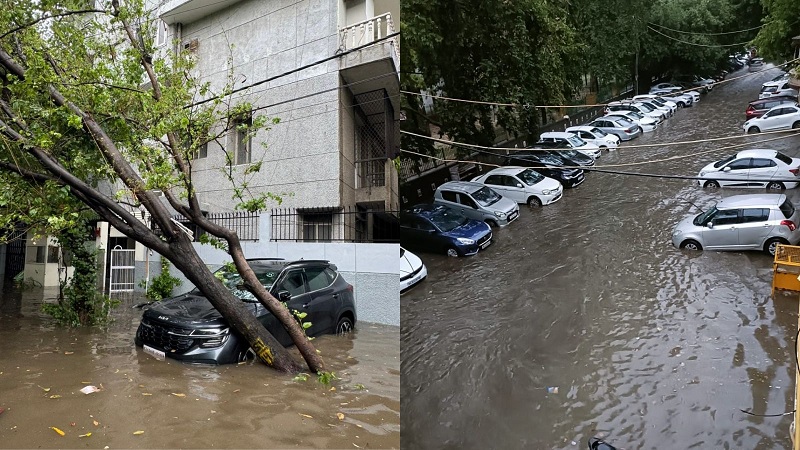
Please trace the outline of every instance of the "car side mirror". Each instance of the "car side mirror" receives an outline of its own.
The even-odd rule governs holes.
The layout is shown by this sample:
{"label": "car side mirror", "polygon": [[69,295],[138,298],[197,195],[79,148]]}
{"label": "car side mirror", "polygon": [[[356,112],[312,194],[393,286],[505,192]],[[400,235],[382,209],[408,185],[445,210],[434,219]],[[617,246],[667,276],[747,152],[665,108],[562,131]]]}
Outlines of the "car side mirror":
{"label": "car side mirror", "polygon": [[516,187],[519,188],[523,188],[523,185],[520,183],[516,183]]}
{"label": "car side mirror", "polygon": [[724,168],[723,171],[724,172],[730,172],[731,170],[730,166],[728,166]]}
{"label": "car side mirror", "polygon": [[282,302],[287,302],[291,299],[292,295],[287,291],[283,290],[278,292],[278,300]]}
{"label": "car side mirror", "polygon": [[707,228],[712,229],[713,227],[713,221],[712,223],[711,221],[706,224]]}

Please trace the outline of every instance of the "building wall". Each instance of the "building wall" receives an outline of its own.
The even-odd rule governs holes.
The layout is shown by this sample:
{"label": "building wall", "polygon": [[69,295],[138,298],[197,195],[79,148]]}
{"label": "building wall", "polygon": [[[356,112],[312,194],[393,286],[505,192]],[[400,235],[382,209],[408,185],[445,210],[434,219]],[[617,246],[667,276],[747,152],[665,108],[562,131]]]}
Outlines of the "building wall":
{"label": "building wall", "polygon": [[356,185],[355,162],[356,157],[355,152],[355,133],[356,129],[355,116],[353,108],[354,99],[352,94],[348,88],[340,89],[339,95],[341,104],[341,110],[339,127],[340,131],[341,165],[342,169],[341,174],[341,191],[342,201],[344,205],[354,205],[356,201]]}
{"label": "building wall", "polygon": [[[339,116],[338,92],[339,80],[337,60],[333,60],[252,88],[235,97],[235,101],[250,101],[259,110],[253,114],[280,119],[280,123],[257,135],[252,144],[252,162],[264,160],[261,172],[243,178],[244,165],[235,167],[234,179],[246,178],[253,193],[268,192],[282,196],[284,207],[311,207],[340,205]],[[217,91],[228,82],[231,69],[237,87],[264,80],[333,55],[338,48],[338,3],[327,0],[308,0],[297,2],[281,0],[250,0],[182,26],[182,43],[197,40],[197,72]],[[203,208],[212,211],[231,211],[236,204],[231,199],[230,183],[219,169],[225,165],[224,147],[228,144],[225,136],[219,144],[209,142],[208,157],[194,161],[194,177]],[[273,106],[267,106],[326,90],[332,91]]]}

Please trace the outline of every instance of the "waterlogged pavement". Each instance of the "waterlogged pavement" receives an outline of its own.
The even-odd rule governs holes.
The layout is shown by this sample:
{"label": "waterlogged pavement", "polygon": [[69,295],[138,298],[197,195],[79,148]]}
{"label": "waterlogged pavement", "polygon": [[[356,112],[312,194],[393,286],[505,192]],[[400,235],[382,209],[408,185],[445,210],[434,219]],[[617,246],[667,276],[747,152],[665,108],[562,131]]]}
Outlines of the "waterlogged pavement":
{"label": "waterlogged pavement", "polygon": [[[5,290],[0,298],[0,409],[0,448],[347,448],[400,448],[400,360],[398,328],[360,323],[352,337],[325,336],[315,339],[315,345],[323,354],[327,367],[340,378],[327,387],[311,377],[303,383],[277,373],[259,363],[221,366],[194,366],[172,361],[158,361],[133,346],[133,338],[142,311],[130,307],[142,300],[127,298],[113,313],[115,320],[106,330],[60,328],[38,310],[43,298],[52,299],[56,292],[37,290],[22,293]],[[100,390],[86,395],[79,391],[90,385]]]}

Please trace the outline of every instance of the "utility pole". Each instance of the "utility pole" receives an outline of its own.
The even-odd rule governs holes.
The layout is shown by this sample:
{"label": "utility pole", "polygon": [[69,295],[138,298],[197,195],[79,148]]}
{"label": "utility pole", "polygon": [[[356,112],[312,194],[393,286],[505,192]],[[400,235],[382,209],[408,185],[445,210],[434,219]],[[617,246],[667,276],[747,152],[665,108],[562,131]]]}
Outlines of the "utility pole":
{"label": "utility pole", "polygon": [[[639,84],[638,64],[639,50],[639,34],[637,31],[636,36],[636,42],[635,63],[634,86],[634,96],[639,94],[638,90]],[[634,16],[634,23],[636,20],[636,16]]]}

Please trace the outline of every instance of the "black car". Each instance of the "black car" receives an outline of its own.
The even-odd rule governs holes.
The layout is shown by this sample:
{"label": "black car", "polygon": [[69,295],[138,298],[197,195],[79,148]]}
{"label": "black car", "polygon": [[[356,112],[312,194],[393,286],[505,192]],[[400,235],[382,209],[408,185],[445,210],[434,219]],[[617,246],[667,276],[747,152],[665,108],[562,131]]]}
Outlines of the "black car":
{"label": "black car", "polygon": [[459,211],[437,204],[419,204],[402,211],[400,215],[400,235],[403,245],[427,251],[439,251],[454,257],[473,255],[486,248],[492,243],[492,234],[491,227],[484,222],[467,218]]}
{"label": "black car", "polygon": [[[160,359],[167,357],[194,363],[221,364],[241,362],[252,354],[248,341],[232,328],[197,288],[188,293],[154,303],[146,308],[136,333],[135,344],[142,347],[145,352]],[[247,260],[262,285],[274,296],[287,303],[288,309],[308,313],[303,321],[313,324],[305,331],[308,336],[350,332],[356,323],[356,312],[352,286],[344,280],[337,270],[336,266],[327,261],[315,260],[286,261],[276,258]],[[224,284],[285,347],[293,344],[292,340],[278,320],[247,290],[242,290],[241,278],[237,271],[230,272],[224,267],[214,273]]]}
{"label": "black car", "polygon": [[565,165],[574,166],[589,167],[595,165],[595,159],[574,149],[569,143],[563,142],[536,142],[532,148],[550,149],[542,153],[554,155],[565,160],[567,164]]}
{"label": "black car", "polygon": [[566,188],[576,187],[585,180],[585,174],[583,170],[574,168],[567,167],[577,165],[566,160],[557,154],[543,151],[522,151],[514,153],[507,158],[505,165],[531,167],[543,175],[558,180]]}

